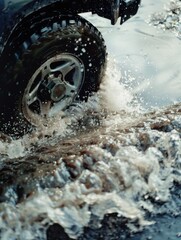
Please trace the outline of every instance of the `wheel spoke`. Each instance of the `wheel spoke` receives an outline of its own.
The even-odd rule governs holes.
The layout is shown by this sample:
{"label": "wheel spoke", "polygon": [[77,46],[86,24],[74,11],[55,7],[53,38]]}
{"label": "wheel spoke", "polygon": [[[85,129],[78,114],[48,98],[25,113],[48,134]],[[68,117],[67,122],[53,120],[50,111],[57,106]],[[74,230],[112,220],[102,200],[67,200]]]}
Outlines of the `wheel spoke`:
{"label": "wheel spoke", "polygon": [[50,71],[53,73],[54,72],[60,71],[62,74],[63,75],[63,79],[65,79],[65,77],[69,72],[75,68],[76,68],[76,63],[70,60],[69,61],[57,67]]}
{"label": "wheel spoke", "polygon": [[74,85],[72,85],[65,81],[64,83],[66,88],[66,90],[65,94],[67,97],[71,97],[75,95],[77,91],[77,87]]}
{"label": "wheel spoke", "polygon": [[40,115],[43,117],[48,117],[51,106],[51,101],[43,102],[39,100],[40,110]]}
{"label": "wheel spoke", "polygon": [[38,83],[31,92],[30,91],[27,97],[27,101],[28,105],[30,105],[37,100],[37,92],[39,87],[41,83],[42,82],[38,82]]}

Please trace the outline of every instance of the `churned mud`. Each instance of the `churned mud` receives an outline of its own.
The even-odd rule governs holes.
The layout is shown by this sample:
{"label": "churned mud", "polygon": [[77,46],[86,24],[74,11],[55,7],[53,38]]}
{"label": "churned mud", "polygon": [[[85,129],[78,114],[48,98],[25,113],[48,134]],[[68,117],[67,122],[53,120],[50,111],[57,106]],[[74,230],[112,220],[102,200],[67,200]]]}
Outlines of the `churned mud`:
{"label": "churned mud", "polygon": [[176,239],[180,237],[179,226],[181,214],[180,192],[181,176],[181,103],[167,108],[143,114],[133,112],[129,114],[124,112],[101,116],[94,113],[84,116],[78,123],[77,131],[63,138],[44,137],[43,143],[31,143],[31,149],[21,157],[8,157],[8,152],[1,155],[0,177],[1,239],[46,239],[50,240],[61,239],[159,239]]}

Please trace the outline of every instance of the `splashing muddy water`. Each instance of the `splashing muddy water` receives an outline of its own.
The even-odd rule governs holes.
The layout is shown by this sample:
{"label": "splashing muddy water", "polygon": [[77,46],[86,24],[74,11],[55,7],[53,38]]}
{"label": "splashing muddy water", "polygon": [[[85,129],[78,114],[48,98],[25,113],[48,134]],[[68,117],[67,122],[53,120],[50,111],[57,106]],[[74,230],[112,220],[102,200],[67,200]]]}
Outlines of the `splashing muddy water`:
{"label": "splashing muddy water", "polygon": [[[60,129],[55,128],[51,123],[47,128],[39,130],[36,134],[29,135],[20,140],[15,141],[10,139],[1,142],[0,189],[0,239],[5,240],[25,240],[46,239],[50,240],[61,239],[128,239],[126,233],[133,234],[154,223],[150,215],[166,214],[179,215],[181,205],[171,197],[176,185],[180,186],[181,182],[181,105],[178,104],[168,108],[147,113],[143,111],[137,101],[124,86],[119,84],[120,76],[116,70],[114,62],[109,62],[106,75],[98,95],[91,98],[88,103],[82,103],[74,107],[62,117],[56,120],[56,124]],[[104,236],[104,220],[109,217],[113,217],[106,222],[112,223],[112,229],[122,228],[121,235],[116,238],[110,235]],[[122,92],[116,98],[112,95],[114,91]],[[96,235],[101,228],[103,232]],[[116,224],[111,222],[116,219]]]}
{"label": "splashing muddy water", "polygon": [[[127,69],[128,61],[123,64],[125,74],[120,75],[119,63],[113,61],[110,57],[103,83],[98,94],[89,99],[87,103],[75,104],[68,112],[62,113],[50,122],[47,127],[43,127],[36,132],[17,141],[3,137],[0,143],[0,240],[58,240],[67,239],[90,240],[121,240],[170,239],[174,240],[180,238],[181,204],[181,192],[180,188],[181,182],[181,105],[178,100],[176,104],[147,111],[135,92],[145,88],[145,93],[150,97],[146,81],[135,89],[130,83],[141,80]],[[176,82],[174,94],[180,95],[179,89],[180,81]],[[158,76],[160,80],[164,74],[164,80],[166,73]],[[139,32],[135,29],[134,36]],[[132,62],[131,52],[129,58]],[[125,48],[128,54],[130,50]],[[120,80],[126,80],[120,84]],[[119,42],[117,37],[115,43]],[[125,23],[125,28],[129,27]],[[160,87],[158,91],[160,95]]]}

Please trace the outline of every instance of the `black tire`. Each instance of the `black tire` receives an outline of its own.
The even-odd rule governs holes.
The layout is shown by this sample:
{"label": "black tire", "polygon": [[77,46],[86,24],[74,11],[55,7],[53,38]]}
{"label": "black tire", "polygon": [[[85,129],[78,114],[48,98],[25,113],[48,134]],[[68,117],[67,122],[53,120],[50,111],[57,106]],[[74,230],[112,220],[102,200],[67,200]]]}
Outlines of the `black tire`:
{"label": "black tire", "polygon": [[43,115],[50,114],[56,108],[62,110],[68,107],[74,101],[86,101],[89,95],[98,90],[105,67],[106,57],[106,48],[101,34],[95,27],[80,16],[60,16],[56,19],[47,20],[47,27],[38,25],[34,28],[32,33],[22,39],[13,42],[11,49],[15,49],[6,61],[6,69],[3,74],[3,78],[0,89],[1,113],[0,125],[1,129],[4,133],[13,136],[22,136],[33,129],[41,119],[44,119]]}

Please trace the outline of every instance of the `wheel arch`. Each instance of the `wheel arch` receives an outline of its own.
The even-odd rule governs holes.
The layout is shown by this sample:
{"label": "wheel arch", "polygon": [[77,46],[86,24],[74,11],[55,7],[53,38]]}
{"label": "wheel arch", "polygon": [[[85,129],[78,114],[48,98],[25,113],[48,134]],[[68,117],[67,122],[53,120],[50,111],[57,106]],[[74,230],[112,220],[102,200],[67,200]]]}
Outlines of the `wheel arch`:
{"label": "wheel arch", "polygon": [[37,25],[41,23],[45,19],[50,19],[54,16],[59,14],[66,15],[76,15],[82,12],[92,10],[89,5],[90,5],[89,1],[79,0],[58,0],[60,1],[54,0],[55,1],[49,0],[40,0],[38,1],[31,1],[16,11],[8,11],[11,13],[6,17],[7,18],[3,21],[7,23],[3,25],[6,27],[3,31],[0,45],[1,45],[0,53],[1,57],[7,55],[8,50],[11,46],[14,40],[19,38],[22,36],[26,36],[27,32],[29,31]]}

